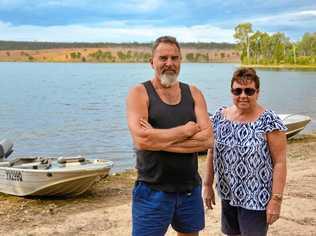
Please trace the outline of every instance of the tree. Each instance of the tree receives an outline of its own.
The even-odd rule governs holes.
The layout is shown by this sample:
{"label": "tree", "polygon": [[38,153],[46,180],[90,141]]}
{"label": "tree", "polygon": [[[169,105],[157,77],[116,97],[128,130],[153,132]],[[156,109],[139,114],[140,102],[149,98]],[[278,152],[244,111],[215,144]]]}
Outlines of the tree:
{"label": "tree", "polygon": [[314,33],[305,33],[302,39],[298,44],[298,49],[303,56],[308,56],[315,55],[316,53],[316,32]]}
{"label": "tree", "polygon": [[264,32],[257,31],[252,33],[251,23],[243,23],[245,24],[240,24],[235,27],[235,32],[234,36],[237,40],[238,44],[237,45],[240,52],[240,58],[242,63],[253,64],[301,64],[305,65],[310,64],[316,64],[316,32],[312,33],[305,33],[301,40],[302,41],[295,42],[291,41],[284,33],[280,32],[270,35]]}
{"label": "tree", "polygon": [[257,64],[259,63],[259,59],[263,58],[262,57],[262,48],[261,46],[262,42],[262,38],[261,38],[263,33],[259,32],[261,31],[256,31],[249,39],[250,43],[249,50],[251,55],[252,61],[252,63],[254,59],[254,63]]}
{"label": "tree", "polygon": [[194,62],[194,54],[192,53],[187,53],[186,56],[186,60],[190,62]]}
{"label": "tree", "polygon": [[122,60],[122,62],[126,61],[126,56],[123,52],[119,51],[118,50],[117,55],[121,62]]}
{"label": "tree", "polygon": [[81,53],[79,52],[71,52],[70,55],[71,58],[74,59],[80,59],[81,55]]}
{"label": "tree", "polygon": [[273,54],[272,55],[274,63],[278,64],[285,59],[286,53],[286,48],[287,46],[290,42],[288,38],[286,37],[284,33],[281,33],[280,32],[273,34],[271,37],[271,42],[272,50]]}
{"label": "tree", "polygon": [[248,63],[249,63],[250,55],[250,42],[249,37],[250,39],[250,34],[253,32],[251,23],[243,23],[236,26],[235,29],[234,37],[237,41],[240,52],[241,50],[242,59],[243,61],[244,54],[246,54],[247,62]]}
{"label": "tree", "polygon": [[293,60],[293,62],[295,65],[297,61],[296,60],[296,47],[297,47],[295,42],[293,42],[292,45]]}

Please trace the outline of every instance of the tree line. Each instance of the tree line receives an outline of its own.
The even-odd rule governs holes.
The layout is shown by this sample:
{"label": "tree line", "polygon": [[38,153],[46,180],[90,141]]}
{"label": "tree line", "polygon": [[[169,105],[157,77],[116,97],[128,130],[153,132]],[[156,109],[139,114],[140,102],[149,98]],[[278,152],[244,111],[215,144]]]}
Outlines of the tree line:
{"label": "tree line", "polygon": [[[152,42],[146,43],[130,42],[132,43],[111,43],[107,42],[101,43],[82,43],[76,42],[70,43],[48,42],[41,42],[19,41],[0,41],[0,50],[36,50],[47,49],[70,48],[145,48],[152,48]],[[212,42],[208,43],[198,42],[196,43],[180,43],[182,48],[206,49],[233,49],[235,46],[235,44],[227,43],[218,43]]]}
{"label": "tree line", "polygon": [[306,65],[311,64],[316,65],[316,32],[310,33],[305,33],[301,39],[295,42],[290,40],[284,33],[278,32],[271,35],[265,32],[258,31],[254,32],[251,23],[243,23],[236,26],[235,29],[234,37],[237,41],[236,47],[240,54],[241,63],[250,65],[254,64],[269,65],[273,64],[277,65],[282,64],[289,64]]}
{"label": "tree line", "polygon": [[[75,61],[90,62],[124,62],[135,63],[139,62],[144,63],[149,61],[152,55],[149,51],[145,52],[141,51],[134,51],[130,50],[126,51],[118,51],[113,53],[110,51],[105,51],[98,49],[97,51],[90,53],[86,56],[84,56],[79,52],[72,52],[69,54],[71,59]],[[188,62],[199,63],[206,63],[211,62],[215,58],[219,61],[229,61],[231,54],[238,55],[237,53],[231,52],[219,51],[221,52],[215,52],[213,56],[214,58],[210,59],[209,53],[191,52],[187,53],[183,53],[184,61]]]}
{"label": "tree line", "polygon": [[123,51],[118,51],[117,53],[113,53],[109,51],[103,51],[99,49],[95,52],[88,54],[88,58],[92,58],[89,60],[93,61],[102,62],[148,62],[152,54],[148,52],[134,51],[129,50],[125,52]]}

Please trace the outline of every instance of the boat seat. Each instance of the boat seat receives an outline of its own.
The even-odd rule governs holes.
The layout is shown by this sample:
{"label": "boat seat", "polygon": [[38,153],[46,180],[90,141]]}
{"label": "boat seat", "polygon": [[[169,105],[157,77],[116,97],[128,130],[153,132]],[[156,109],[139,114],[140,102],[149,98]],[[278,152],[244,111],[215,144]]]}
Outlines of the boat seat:
{"label": "boat seat", "polygon": [[42,170],[49,169],[51,167],[51,163],[44,164],[38,161],[36,162],[26,163],[18,164],[20,165],[15,165],[12,167],[16,168],[27,169]]}
{"label": "boat seat", "polygon": [[9,167],[10,166],[10,162],[8,161],[1,161],[0,163],[0,167]]}
{"label": "boat seat", "polygon": [[23,158],[18,158],[10,160],[9,163],[11,164],[9,164],[11,167],[17,165],[25,164],[34,162],[37,158],[38,160],[38,157],[23,157],[25,158],[21,157]]}
{"label": "boat seat", "polygon": [[76,162],[84,162],[85,160],[85,158],[81,156],[75,156],[73,157],[59,157],[57,161],[58,161],[59,164],[71,163]]}
{"label": "boat seat", "polygon": [[6,139],[4,139],[0,141],[0,158],[7,158],[13,151],[13,143],[10,141]]}

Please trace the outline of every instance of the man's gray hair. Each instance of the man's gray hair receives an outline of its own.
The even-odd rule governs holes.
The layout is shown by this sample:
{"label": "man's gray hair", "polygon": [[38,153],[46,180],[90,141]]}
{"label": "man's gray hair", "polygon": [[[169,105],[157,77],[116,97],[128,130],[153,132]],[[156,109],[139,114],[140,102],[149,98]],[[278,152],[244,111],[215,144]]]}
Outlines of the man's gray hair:
{"label": "man's gray hair", "polygon": [[167,43],[176,45],[176,46],[179,50],[180,52],[180,46],[178,42],[175,37],[171,36],[162,36],[158,38],[157,38],[153,44],[152,49],[152,53],[153,55],[156,49],[160,43]]}

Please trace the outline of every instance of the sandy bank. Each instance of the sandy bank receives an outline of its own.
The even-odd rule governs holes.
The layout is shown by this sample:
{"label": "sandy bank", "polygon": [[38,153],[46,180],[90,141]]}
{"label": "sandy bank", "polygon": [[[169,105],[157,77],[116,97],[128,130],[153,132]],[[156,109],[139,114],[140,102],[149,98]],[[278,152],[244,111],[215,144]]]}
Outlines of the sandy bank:
{"label": "sandy bank", "polygon": [[[131,195],[131,189],[136,176],[134,171],[128,171],[119,175],[112,176],[96,184],[90,191],[83,195],[75,198],[64,199],[48,198],[41,199],[35,198],[23,198],[0,194],[0,235],[104,235],[119,236],[130,235],[131,227],[130,201]],[[282,212],[280,220],[270,227],[269,235],[316,235],[316,174],[315,170],[316,166],[316,134],[301,136],[294,140],[288,142],[288,179],[285,194]],[[206,213],[206,229],[199,235],[220,235],[219,203],[214,210],[208,210]],[[205,163],[205,158],[200,158],[200,168],[202,175]],[[170,229],[167,235],[176,235],[174,231]]]}

